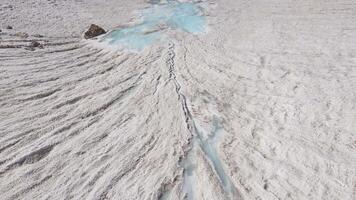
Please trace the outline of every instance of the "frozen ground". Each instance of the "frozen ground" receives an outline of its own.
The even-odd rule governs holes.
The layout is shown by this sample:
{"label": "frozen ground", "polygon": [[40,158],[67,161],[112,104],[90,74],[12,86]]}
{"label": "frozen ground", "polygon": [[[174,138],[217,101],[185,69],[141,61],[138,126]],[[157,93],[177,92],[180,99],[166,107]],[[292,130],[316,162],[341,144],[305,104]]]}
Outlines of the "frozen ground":
{"label": "frozen ground", "polygon": [[[352,200],[356,198],[356,4],[354,0],[314,0],[306,1],[284,0],[225,0],[197,1],[195,5],[200,8],[206,21],[205,34],[164,26],[152,31],[162,35],[161,39],[145,46],[142,51],[113,50],[110,46],[96,41],[84,41],[80,36],[91,23],[96,23],[109,30],[140,24],[140,11],[151,8],[158,1],[125,0],[0,0],[0,140],[0,189],[1,199],[181,199],[214,200],[223,199],[293,199]],[[25,48],[35,39],[45,47],[32,51]],[[23,38],[18,32],[27,32],[29,37]],[[13,26],[12,30],[5,29],[7,25]]]}

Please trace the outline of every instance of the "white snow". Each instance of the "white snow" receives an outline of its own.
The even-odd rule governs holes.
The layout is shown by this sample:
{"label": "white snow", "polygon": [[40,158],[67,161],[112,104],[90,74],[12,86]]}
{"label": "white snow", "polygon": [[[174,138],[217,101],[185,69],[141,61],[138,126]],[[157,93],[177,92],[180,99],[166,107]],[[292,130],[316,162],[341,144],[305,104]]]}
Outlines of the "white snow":
{"label": "white snow", "polygon": [[[98,40],[85,41],[81,36],[91,23],[97,24],[109,31],[140,22],[139,11],[151,6],[150,1],[138,0],[47,0],[1,0],[0,5],[0,126],[0,189],[1,199],[178,199],[212,200],[223,199],[250,199],[263,200],[286,199],[355,200],[356,193],[356,2],[349,0],[324,1],[266,0],[219,0],[193,1],[201,8],[207,22],[206,33],[196,34],[174,29],[162,30],[167,37],[137,52],[121,50],[98,44]],[[45,48],[29,49],[30,41],[39,41]],[[17,32],[29,33],[29,38],[20,37]],[[5,29],[7,25],[13,26],[12,30]]]}

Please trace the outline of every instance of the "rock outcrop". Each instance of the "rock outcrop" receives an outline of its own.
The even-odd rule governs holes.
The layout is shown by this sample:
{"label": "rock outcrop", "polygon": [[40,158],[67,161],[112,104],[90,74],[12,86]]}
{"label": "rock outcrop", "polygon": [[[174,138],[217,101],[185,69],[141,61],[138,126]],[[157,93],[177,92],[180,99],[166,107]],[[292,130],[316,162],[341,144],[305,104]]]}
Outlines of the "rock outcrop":
{"label": "rock outcrop", "polygon": [[44,36],[40,34],[36,34],[32,36],[38,38],[43,38]]}
{"label": "rock outcrop", "polygon": [[41,47],[42,46],[39,42],[35,41],[32,41],[30,45],[32,47]]}
{"label": "rock outcrop", "polygon": [[87,39],[89,39],[95,37],[106,33],[106,31],[102,28],[97,25],[93,24],[92,24],[88,30],[88,32],[87,30],[84,34],[84,38]]}

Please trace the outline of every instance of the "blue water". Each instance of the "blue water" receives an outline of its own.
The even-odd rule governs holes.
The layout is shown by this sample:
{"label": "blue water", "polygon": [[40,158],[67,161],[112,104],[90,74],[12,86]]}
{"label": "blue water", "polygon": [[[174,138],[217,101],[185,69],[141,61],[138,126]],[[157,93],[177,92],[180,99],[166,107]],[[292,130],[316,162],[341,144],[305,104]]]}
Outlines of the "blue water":
{"label": "blue water", "polygon": [[145,46],[150,45],[161,38],[162,37],[159,32],[145,33],[149,30],[147,24],[141,24],[136,26],[124,28],[119,30],[112,31],[109,35],[104,38],[104,41],[106,41],[111,45],[118,45],[125,48],[132,50],[142,50]]}
{"label": "blue water", "polygon": [[204,32],[205,20],[201,13],[200,9],[195,4],[191,3],[180,3],[176,1],[171,1],[166,4],[160,5],[155,5],[148,9],[143,12],[144,18],[144,23],[148,23],[152,25],[162,24],[166,25],[171,28],[175,29],[179,29],[191,33],[199,33]]}
{"label": "blue water", "polygon": [[205,32],[205,18],[201,14],[201,10],[196,4],[190,3],[180,3],[180,2],[171,0],[164,4],[160,4],[154,1],[150,7],[143,10],[142,12],[142,22],[134,26],[119,29],[111,32],[103,38],[102,42],[106,42],[111,45],[117,45],[131,50],[135,50],[139,51],[165,37],[163,30],[168,29],[179,30],[194,34]]}
{"label": "blue water", "polygon": [[[210,162],[220,181],[221,181],[222,187],[229,199],[235,199],[235,196],[237,193],[236,189],[233,184],[229,177],[226,173],[224,169],[223,164],[219,157],[218,153],[215,147],[219,140],[219,133],[225,131],[221,123],[221,119],[214,115],[212,121],[212,129],[209,134],[207,138],[204,138],[203,135],[206,135],[205,131],[197,127],[195,129],[196,134],[193,140],[193,146],[192,150],[198,147],[203,151],[206,157]],[[185,160],[185,164],[184,168],[185,170],[183,188],[188,200],[195,200],[194,195],[194,180],[193,176],[194,170],[194,164],[193,152],[191,151],[188,155],[187,160]]]}

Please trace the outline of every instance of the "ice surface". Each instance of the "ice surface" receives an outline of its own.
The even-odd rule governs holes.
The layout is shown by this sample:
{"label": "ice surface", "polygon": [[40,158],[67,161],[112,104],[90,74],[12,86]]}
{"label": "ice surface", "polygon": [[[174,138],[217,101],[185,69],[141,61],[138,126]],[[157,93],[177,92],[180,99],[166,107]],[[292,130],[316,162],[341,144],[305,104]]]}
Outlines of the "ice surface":
{"label": "ice surface", "polygon": [[134,26],[122,28],[113,31],[103,38],[103,42],[106,42],[111,45],[117,45],[132,50],[140,51],[147,46],[165,37],[161,30],[169,28],[175,30],[179,30],[194,34],[204,32],[205,21],[204,17],[201,13],[201,11],[197,5],[193,3],[183,3],[176,1],[169,1],[164,4],[158,4],[158,2],[153,2],[151,6],[142,11],[142,22]]}
{"label": "ice surface", "polygon": [[[85,0],[47,1],[29,0],[25,1],[3,0],[4,7],[0,11],[2,21],[0,39],[0,186],[1,200],[26,199],[77,199],[182,200],[186,199],[223,200],[234,199],[293,200],[355,200],[356,154],[356,11],[355,0],[326,1],[244,0],[194,0],[203,10],[210,30],[203,34],[195,34],[170,25],[174,22],[138,26],[150,17],[144,12],[167,6],[172,2],[153,0],[150,5],[141,0]],[[83,40],[81,34],[93,22],[108,30],[113,30],[129,21],[136,23],[120,33],[134,38],[134,32],[152,36],[144,51],[133,55],[130,51],[112,51],[95,45],[101,40]],[[32,40],[43,44],[43,49],[27,50]],[[228,187],[228,179],[238,194],[228,199]],[[16,32],[26,32],[30,36],[25,39],[17,36]],[[134,11],[140,11],[137,20],[132,20]],[[199,131],[203,142],[193,139]],[[147,40],[134,40],[139,45]],[[13,26],[13,30],[6,29],[7,24]],[[193,130],[193,120],[198,131]],[[166,47],[168,41],[173,44]]]}
{"label": "ice surface", "polygon": [[122,46],[131,50],[141,50],[146,46],[151,44],[161,38],[161,34],[156,32],[148,33],[147,32],[152,25],[147,23],[145,23],[133,27],[129,27],[111,32],[111,33],[104,39],[109,41],[109,44],[114,45],[122,45]]}
{"label": "ice surface", "polygon": [[205,21],[204,16],[202,16],[199,8],[196,4],[190,3],[181,3],[173,1],[166,4],[160,5],[155,5],[148,9],[143,12],[144,17],[146,22],[148,22],[153,25],[164,24],[171,28],[182,30],[191,33],[200,33],[204,31]]}

